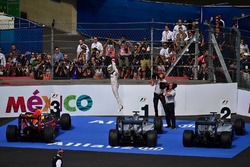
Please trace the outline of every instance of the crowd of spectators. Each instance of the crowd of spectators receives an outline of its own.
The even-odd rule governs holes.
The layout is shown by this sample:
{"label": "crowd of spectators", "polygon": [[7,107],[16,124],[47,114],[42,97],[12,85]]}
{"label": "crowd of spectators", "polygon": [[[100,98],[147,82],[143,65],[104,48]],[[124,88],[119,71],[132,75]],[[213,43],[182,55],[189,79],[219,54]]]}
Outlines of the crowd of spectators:
{"label": "crowd of spectators", "polygon": [[[76,48],[76,55],[69,55],[60,51],[60,47],[54,47],[54,55],[43,53],[36,53],[30,52],[22,53],[17,49],[15,44],[12,44],[8,53],[6,56],[0,51],[0,76],[29,76],[36,79],[46,80],[50,80],[52,76],[56,79],[76,79],[93,78],[98,79],[109,78],[107,67],[113,59],[116,63],[119,71],[119,77],[122,79],[132,79],[139,80],[150,79],[152,68],[154,73],[158,73],[167,72],[168,68],[176,61],[177,55],[193,37],[198,28],[196,21],[190,21],[187,23],[183,24],[183,20],[179,19],[172,32],[167,24],[162,33],[161,44],[162,46],[158,53],[153,56],[153,67],[151,68],[151,51],[150,44],[147,39],[143,39],[139,42],[131,42],[123,35],[117,40],[110,38],[103,42],[99,41],[98,37],[93,37],[90,45],[86,44],[84,39],[80,39],[77,47]],[[178,68],[172,72],[172,75],[177,76],[186,76],[192,79],[194,76],[194,59],[195,45],[192,43],[188,50],[185,51],[185,54],[178,64]],[[199,45],[198,68],[198,79],[203,80],[208,79],[208,46],[204,39],[203,33],[200,30],[198,45]],[[225,24],[220,16],[216,16],[211,22],[215,21],[215,37],[218,43],[219,47],[223,54],[228,55],[231,46],[227,43],[227,39],[224,32]],[[242,70],[248,71],[249,59],[249,52],[248,45],[244,43],[244,40],[241,40],[240,50]],[[229,57],[224,56],[230,60],[226,61],[229,69],[235,69],[235,62]],[[215,65],[219,66],[219,62],[215,53],[212,57]]]}

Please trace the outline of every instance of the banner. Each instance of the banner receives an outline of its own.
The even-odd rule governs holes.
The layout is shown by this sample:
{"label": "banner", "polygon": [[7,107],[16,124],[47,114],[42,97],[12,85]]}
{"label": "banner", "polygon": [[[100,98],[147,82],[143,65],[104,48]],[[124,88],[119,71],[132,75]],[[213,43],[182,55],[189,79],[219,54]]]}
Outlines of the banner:
{"label": "banner", "polygon": [[[153,98],[154,87],[147,85],[120,85],[119,92],[124,108],[120,113],[118,110],[118,106],[112,92],[110,85],[49,85],[45,86],[8,86],[0,87],[1,96],[0,97],[0,117],[17,117],[20,113],[31,112],[38,107],[42,107],[42,111],[60,111],[74,115],[102,116],[125,115],[131,115],[133,111],[142,111],[141,114],[143,114],[145,110],[149,110],[149,115],[154,115]],[[201,115],[208,114],[211,112],[220,112],[224,104],[222,103],[226,100],[231,112],[236,112],[237,106],[237,83],[232,83],[230,84],[213,84],[191,85],[179,85],[176,89],[176,107],[175,109],[176,115]],[[164,115],[163,107],[159,101],[159,107],[160,115]]]}
{"label": "banner", "polygon": [[250,91],[243,90],[239,89],[238,92],[238,107],[237,111],[239,112],[236,112],[240,115],[246,116],[250,117]]}

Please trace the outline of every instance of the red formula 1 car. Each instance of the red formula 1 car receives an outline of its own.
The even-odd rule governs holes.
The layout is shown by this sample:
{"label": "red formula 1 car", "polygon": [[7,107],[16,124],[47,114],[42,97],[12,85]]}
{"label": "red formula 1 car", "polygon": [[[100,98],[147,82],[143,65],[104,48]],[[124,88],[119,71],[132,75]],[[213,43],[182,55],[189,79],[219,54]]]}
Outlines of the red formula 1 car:
{"label": "red formula 1 car", "polygon": [[36,112],[33,113],[30,113],[20,114],[18,118],[18,125],[8,125],[6,131],[6,135],[7,141],[12,142],[17,141],[22,139],[35,140],[35,139],[42,140],[46,142],[54,142],[56,134],[61,126],[62,130],[67,130],[71,128],[71,118],[69,114],[63,114],[59,117],[57,117],[53,114],[49,113],[45,113],[35,114]]}

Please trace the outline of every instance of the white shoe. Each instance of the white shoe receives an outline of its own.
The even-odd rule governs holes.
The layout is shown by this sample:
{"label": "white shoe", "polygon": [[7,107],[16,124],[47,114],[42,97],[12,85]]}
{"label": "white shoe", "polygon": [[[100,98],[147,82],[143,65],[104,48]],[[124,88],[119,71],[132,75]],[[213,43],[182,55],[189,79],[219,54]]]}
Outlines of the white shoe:
{"label": "white shoe", "polygon": [[120,105],[119,112],[121,112],[123,108],[123,105]]}

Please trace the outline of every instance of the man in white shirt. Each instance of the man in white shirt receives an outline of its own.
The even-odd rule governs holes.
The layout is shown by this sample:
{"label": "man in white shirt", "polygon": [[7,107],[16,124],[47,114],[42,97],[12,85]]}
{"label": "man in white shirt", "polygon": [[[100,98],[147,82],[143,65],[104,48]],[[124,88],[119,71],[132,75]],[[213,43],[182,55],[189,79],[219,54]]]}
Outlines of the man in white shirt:
{"label": "man in white shirt", "polygon": [[170,50],[166,41],[165,43],[164,41],[163,46],[160,51],[160,55],[164,61],[165,62],[170,56],[169,50]]}
{"label": "man in white shirt", "polygon": [[89,47],[85,44],[83,39],[81,39],[80,38],[79,43],[77,47],[77,52],[76,50],[77,54],[77,58],[83,50],[83,46],[86,50],[85,53],[86,51],[85,55],[86,53],[86,59],[89,60]]}
{"label": "man in white shirt", "polygon": [[93,40],[93,42],[91,46],[91,54],[93,52],[95,48],[100,52],[100,56],[104,55],[103,54],[103,45],[99,42],[97,37],[94,37]]}
{"label": "man in white shirt", "polygon": [[62,159],[64,151],[61,149],[60,148],[57,152],[57,153],[52,159],[52,167],[62,167],[62,163],[63,163]]}
{"label": "man in white shirt", "polygon": [[[153,100],[155,113],[155,117],[158,117],[158,104],[159,100],[161,101],[166,117],[167,115],[166,100],[164,95],[163,95],[165,87],[164,89],[163,87],[162,89],[161,84],[167,84],[167,81],[165,79],[165,75],[164,73],[160,73],[158,77],[157,75],[156,78],[152,79],[151,82],[151,86],[155,86],[154,95]],[[167,117],[166,120],[167,122]]]}
{"label": "man in white shirt", "polygon": [[176,24],[173,30],[173,40],[175,40],[178,33],[179,33],[180,27],[183,27],[181,28],[184,33],[186,33],[187,29],[185,25],[184,26],[181,19],[179,19],[177,25]]}
{"label": "man in white shirt", "polygon": [[3,55],[2,51],[0,47],[0,65],[4,67],[6,66],[6,58],[4,54]]}
{"label": "man in white shirt", "polygon": [[166,42],[171,42],[173,39],[173,32],[169,30],[169,28],[166,24],[164,31],[162,33],[162,38],[161,42],[163,43]]}
{"label": "man in white shirt", "polygon": [[177,86],[177,84],[173,83],[169,83],[169,88],[167,89],[166,90],[164,94],[166,97],[166,105],[167,113],[166,111],[167,115],[166,117],[167,121],[167,127],[170,128],[175,129],[176,127],[175,109],[175,97],[176,93],[175,89]]}

